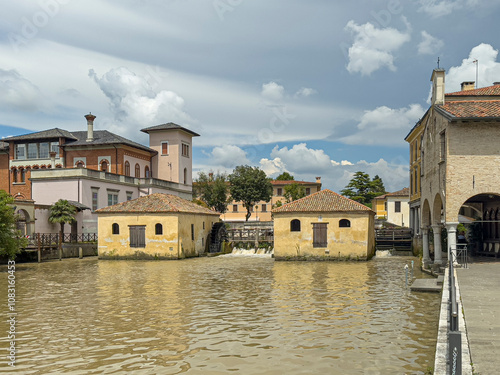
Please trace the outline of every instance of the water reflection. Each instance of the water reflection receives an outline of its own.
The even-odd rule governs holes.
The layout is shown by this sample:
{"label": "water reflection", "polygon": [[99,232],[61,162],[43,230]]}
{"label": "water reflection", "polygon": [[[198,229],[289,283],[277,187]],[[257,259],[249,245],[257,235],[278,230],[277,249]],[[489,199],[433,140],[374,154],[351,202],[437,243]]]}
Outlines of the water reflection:
{"label": "water reflection", "polygon": [[[17,335],[17,373],[44,374],[94,374],[109,373],[166,374],[217,374],[229,372],[244,374],[307,374],[314,373],[337,374],[422,374],[432,365],[437,331],[439,295],[410,293],[405,287],[403,266],[407,259],[391,258],[355,263],[315,262],[278,262],[263,258],[220,258],[160,262],[75,260],[16,265],[16,286],[18,318]],[[7,273],[0,272],[0,311],[6,316]],[[0,324],[2,336],[8,331],[7,323],[4,319]],[[11,372],[3,362],[0,372]],[[4,336],[0,345],[6,349],[7,340]]]}

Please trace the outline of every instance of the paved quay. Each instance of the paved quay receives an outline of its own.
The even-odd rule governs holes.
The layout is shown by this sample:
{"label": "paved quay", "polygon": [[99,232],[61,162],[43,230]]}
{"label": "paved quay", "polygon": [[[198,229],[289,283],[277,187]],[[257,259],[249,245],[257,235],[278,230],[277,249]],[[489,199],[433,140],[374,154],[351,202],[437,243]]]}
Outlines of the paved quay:
{"label": "paved quay", "polygon": [[475,374],[485,375],[500,374],[500,262],[479,262],[471,263],[467,269],[456,268],[456,273],[461,295],[472,362]]}

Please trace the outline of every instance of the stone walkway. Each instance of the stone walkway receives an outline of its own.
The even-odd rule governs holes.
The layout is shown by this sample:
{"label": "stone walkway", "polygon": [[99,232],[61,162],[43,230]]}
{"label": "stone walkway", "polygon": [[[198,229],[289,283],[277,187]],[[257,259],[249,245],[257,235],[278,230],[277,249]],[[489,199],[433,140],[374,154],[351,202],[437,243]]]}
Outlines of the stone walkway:
{"label": "stone walkway", "polygon": [[475,262],[466,269],[457,268],[456,273],[463,305],[474,373],[479,375],[500,374],[500,262]]}

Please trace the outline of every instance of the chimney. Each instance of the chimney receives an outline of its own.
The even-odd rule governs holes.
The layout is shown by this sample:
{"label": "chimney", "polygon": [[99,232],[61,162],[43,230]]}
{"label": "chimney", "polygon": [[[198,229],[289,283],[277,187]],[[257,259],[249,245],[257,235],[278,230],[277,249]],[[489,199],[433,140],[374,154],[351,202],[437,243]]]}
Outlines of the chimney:
{"label": "chimney", "polygon": [[445,69],[434,69],[431,78],[432,84],[432,92],[431,105],[437,104],[438,105],[443,105],[445,102]]}
{"label": "chimney", "polygon": [[495,86],[499,86],[500,84],[500,82],[494,82],[493,85]]}
{"label": "chimney", "polygon": [[93,133],[93,122],[96,117],[90,113],[88,115],[84,115],[87,120],[87,137],[86,141],[88,142],[92,142],[94,140]]}
{"label": "chimney", "polygon": [[316,177],[316,183],[321,183],[321,177]]}
{"label": "chimney", "polygon": [[52,151],[48,154],[50,155],[51,168],[55,168],[56,165],[55,164],[56,152]]}
{"label": "chimney", "polygon": [[461,91],[475,90],[475,82],[473,81],[465,81],[461,83]]}

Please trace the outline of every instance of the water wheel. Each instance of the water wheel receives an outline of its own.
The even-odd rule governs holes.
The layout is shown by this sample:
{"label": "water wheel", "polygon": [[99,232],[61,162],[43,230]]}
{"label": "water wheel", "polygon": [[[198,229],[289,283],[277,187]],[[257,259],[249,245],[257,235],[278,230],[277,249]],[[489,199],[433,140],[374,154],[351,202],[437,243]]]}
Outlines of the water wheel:
{"label": "water wheel", "polygon": [[221,252],[222,243],[227,240],[227,231],[224,222],[218,222],[213,224],[210,235],[210,241],[209,252],[214,253]]}

